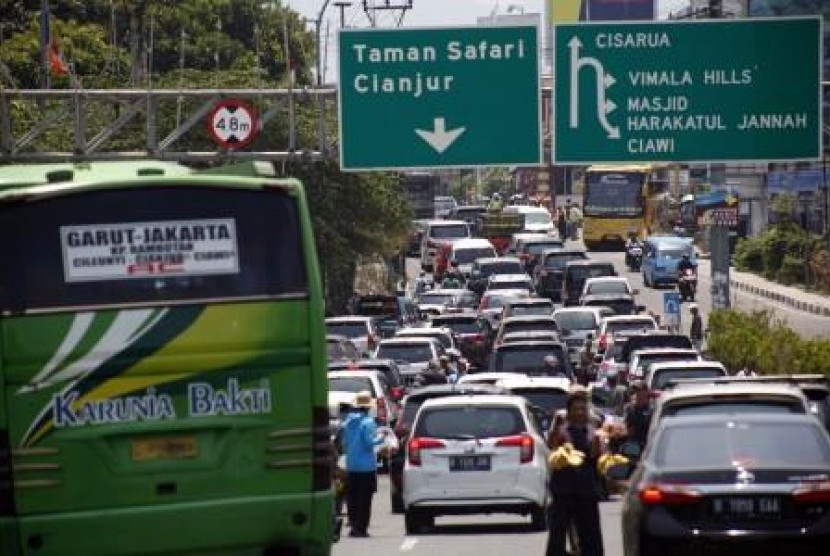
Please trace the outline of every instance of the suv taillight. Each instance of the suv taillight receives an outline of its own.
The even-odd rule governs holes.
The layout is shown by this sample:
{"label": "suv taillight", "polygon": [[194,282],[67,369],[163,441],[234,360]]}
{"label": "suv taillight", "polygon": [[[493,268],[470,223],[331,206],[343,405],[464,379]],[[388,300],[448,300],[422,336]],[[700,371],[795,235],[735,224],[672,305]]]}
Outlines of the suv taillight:
{"label": "suv taillight", "polygon": [[7,429],[0,429],[0,517],[7,517],[15,515],[16,511],[15,506],[13,477],[12,472],[12,460],[10,440]]}
{"label": "suv taillight", "polygon": [[662,505],[686,505],[698,503],[701,499],[701,493],[682,485],[668,484],[648,484],[640,488],[638,492],[638,496],[641,502],[647,506]]}
{"label": "suv taillight", "polygon": [[803,483],[792,493],[794,502],[798,504],[825,504],[830,503],[830,482],[822,481],[821,482]]}
{"label": "suv taillight", "polygon": [[496,446],[501,447],[518,447],[520,450],[520,463],[523,464],[532,462],[534,453],[534,443],[533,438],[524,432],[523,434],[502,438],[496,442]]}
{"label": "suv taillight", "polygon": [[367,349],[370,351],[374,351],[377,347],[377,339],[375,335],[374,334],[370,334],[368,335],[367,336]]}
{"label": "suv taillight", "polygon": [[421,457],[422,450],[431,449],[443,448],[447,445],[442,440],[430,438],[419,438],[417,437],[412,439],[408,442],[407,449],[408,460],[411,466],[420,466],[422,462]]}
{"label": "suv taillight", "polygon": [[603,351],[607,349],[607,334],[604,334],[599,338],[598,343],[598,349]]}

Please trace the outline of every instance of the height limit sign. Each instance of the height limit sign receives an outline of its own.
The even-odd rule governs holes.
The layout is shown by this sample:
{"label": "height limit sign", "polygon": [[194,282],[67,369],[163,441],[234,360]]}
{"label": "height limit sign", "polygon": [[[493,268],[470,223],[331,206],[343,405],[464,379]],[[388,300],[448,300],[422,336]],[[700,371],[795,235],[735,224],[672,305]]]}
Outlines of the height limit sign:
{"label": "height limit sign", "polygon": [[250,104],[238,99],[226,99],[216,104],[207,117],[206,125],[211,136],[220,147],[229,150],[237,150],[245,148],[252,143],[259,131],[259,122],[256,111]]}

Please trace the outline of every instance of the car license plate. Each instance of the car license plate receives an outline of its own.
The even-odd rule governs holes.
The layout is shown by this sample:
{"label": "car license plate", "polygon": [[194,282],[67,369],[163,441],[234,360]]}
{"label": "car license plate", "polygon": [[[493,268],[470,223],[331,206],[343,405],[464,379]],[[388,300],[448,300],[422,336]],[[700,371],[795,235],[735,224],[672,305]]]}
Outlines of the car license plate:
{"label": "car license plate", "polygon": [[491,460],[490,456],[453,456],[449,458],[449,468],[451,472],[484,471],[490,471],[491,467]]}
{"label": "car license plate", "polygon": [[712,502],[712,510],[715,517],[727,519],[743,518],[744,519],[777,519],[781,517],[781,497],[769,496],[761,497],[728,497],[714,498]]}
{"label": "car license plate", "polygon": [[180,437],[168,437],[148,438],[132,441],[132,457],[133,461],[149,461],[167,459],[186,459],[195,458],[198,454],[198,445],[196,437],[190,436],[184,436]]}

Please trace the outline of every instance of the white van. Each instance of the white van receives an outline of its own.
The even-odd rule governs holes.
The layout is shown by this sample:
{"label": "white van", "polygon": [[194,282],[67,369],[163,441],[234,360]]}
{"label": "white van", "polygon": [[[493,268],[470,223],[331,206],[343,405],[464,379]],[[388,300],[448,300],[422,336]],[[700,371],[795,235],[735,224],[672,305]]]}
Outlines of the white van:
{"label": "white van", "polygon": [[521,214],[525,216],[524,232],[531,233],[541,233],[550,234],[554,233],[555,225],[550,213],[545,207],[521,206],[512,205],[504,208],[503,212],[509,214]]}

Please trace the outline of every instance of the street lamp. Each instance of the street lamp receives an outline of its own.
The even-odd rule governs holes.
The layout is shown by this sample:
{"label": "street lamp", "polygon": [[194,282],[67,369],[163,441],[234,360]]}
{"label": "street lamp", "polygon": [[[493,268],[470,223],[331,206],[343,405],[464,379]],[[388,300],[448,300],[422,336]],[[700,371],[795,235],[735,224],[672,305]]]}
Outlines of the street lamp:
{"label": "street lamp", "polygon": [[331,0],[325,0],[318,13],[316,20],[314,20],[315,26],[316,54],[316,62],[317,84],[318,86],[322,86],[323,82],[322,67],[321,44],[321,28],[324,14]]}

